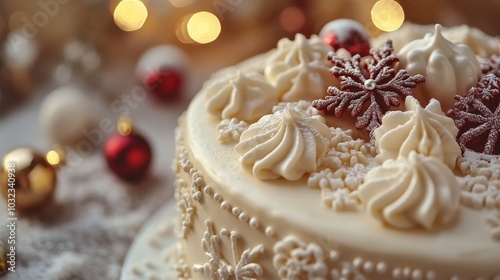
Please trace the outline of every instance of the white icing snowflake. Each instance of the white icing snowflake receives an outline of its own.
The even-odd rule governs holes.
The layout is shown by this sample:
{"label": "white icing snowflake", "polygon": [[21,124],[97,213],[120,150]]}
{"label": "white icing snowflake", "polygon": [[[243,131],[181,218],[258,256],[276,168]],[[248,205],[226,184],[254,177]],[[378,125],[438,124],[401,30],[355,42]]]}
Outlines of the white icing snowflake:
{"label": "white icing snowflake", "polygon": [[361,164],[357,164],[350,168],[341,167],[334,172],[331,169],[327,168],[318,172],[311,174],[308,180],[308,186],[311,188],[317,188],[321,189],[321,197],[324,204],[336,211],[355,210],[358,203],[356,192],[357,188],[363,183],[365,174],[373,167],[373,165],[367,166]]}
{"label": "white icing snowflake", "polygon": [[328,188],[322,188],[322,201],[329,207],[336,211],[355,210],[358,202],[356,198],[356,192],[351,192],[346,188],[339,188],[335,190],[332,190]]}
{"label": "white icing snowflake", "polygon": [[473,177],[480,176],[485,176],[489,180],[500,180],[500,156],[494,156],[487,160],[483,159],[475,153],[470,151],[466,151],[463,157],[458,158],[457,165],[460,171],[465,175],[469,175]]}
{"label": "white icing snowflake", "polygon": [[498,210],[495,211],[495,212],[490,215],[487,219],[487,222],[490,224],[491,228],[491,234],[493,239],[500,241],[500,211]]}
{"label": "white icing snowflake", "polygon": [[333,136],[330,140],[329,147],[330,149],[323,159],[322,164],[324,167],[336,170],[342,167],[352,167],[359,163],[367,166],[374,164],[374,158],[376,154],[376,150],[374,146],[361,139],[352,139],[352,130],[343,130],[340,128],[330,128]]}
{"label": "white icing snowflake", "polygon": [[331,169],[327,168],[326,169],[319,171],[321,172],[312,173],[308,179],[308,185],[310,188],[319,189],[327,188],[333,190],[335,190],[339,188],[344,187],[344,182],[340,177],[335,175],[332,171]]}
{"label": "white icing snowflake", "polygon": [[475,177],[468,175],[464,177],[457,177],[459,183],[462,190],[461,195],[461,201],[465,206],[470,207],[475,209],[488,208],[496,208],[500,209],[500,180],[490,180],[485,176],[480,175]]}
{"label": "white icing snowflake", "polygon": [[300,110],[306,113],[311,116],[321,115],[321,112],[312,106],[312,102],[303,100],[301,100],[297,102],[290,102],[292,103],[286,102],[281,102],[274,106],[272,110],[273,113],[283,110],[288,106],[286,105],[290,105],[293,107],[292,108]]}
{"label": "white icing snowflake", "polygon": [[248,129],[248,124],[244,121],[240,121],[235,118],[231,118],[233,119],[225,119],[220,122],[217,129],[218,129],[219,136],[218,137],[218,141],[225,143],[226,142],[238,142],[240,137],[241,133],[247,129]]}
{"label": "white icing snowflake", "polygon": [[306,243],[294,236],[288,236],[276,243],[273,248],[274,253],[273,262],[274,266],[278,273],[280,279],[285,280],[309,279],[320,280],[327,279],[327,266],[325,263],[325,256],[321,247],[314,243]]}
{"label": "white icing snowflake", "polygon": [[258,264],[250,262],[264,252],[264,246],[260,245],[244,251],[239,259],[237,259],[238,253],[237,247],[238,235],[235,231],[228,232],[227,230],[221,230],[221,235],[225,235],[230,238],[232,254],[234,265],[229,264],[222,254],[220,249],[221,237],[214,232],[212,222],[206,219],[205,224],[207,229],[202,240],[202,247],[208,260],[204,265],[194,265],[192,270],[196,273],[201,272],[212,279],[217,279],[224,280],[228,279],[243,280],[255,280],[254,276],[261,276],[263,273],[262,267]]}

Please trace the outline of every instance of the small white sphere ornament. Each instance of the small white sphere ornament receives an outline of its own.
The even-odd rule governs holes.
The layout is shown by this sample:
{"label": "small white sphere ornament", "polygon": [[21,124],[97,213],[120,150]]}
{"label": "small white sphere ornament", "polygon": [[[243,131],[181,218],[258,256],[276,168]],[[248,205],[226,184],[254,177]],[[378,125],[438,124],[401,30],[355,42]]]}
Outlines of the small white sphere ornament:
{"label": "small white sphere ornament", "polygon": [[87,133],[88,135],[97,123],[96,117],[95,106],[88,96],[85,96],[81,90],[73,86],[65,86],[56,89],[46,96],[41,105],[39,116],[39,124],[42,131],[54,143],[61,145],[72,145],[83,139]]}
{"label": "small white sphere ornament", "polygon": [[175,46],[171,45],[159,45],[151,48],[145,51],[139,59],[136,68],[136,74],[137,78],[141,80],[145,77],[152,73],[157,71],[163,68],[170,68],[177,69],[178,71],[183,73],[187,71],[189,60],[186,54],[179,48]]}

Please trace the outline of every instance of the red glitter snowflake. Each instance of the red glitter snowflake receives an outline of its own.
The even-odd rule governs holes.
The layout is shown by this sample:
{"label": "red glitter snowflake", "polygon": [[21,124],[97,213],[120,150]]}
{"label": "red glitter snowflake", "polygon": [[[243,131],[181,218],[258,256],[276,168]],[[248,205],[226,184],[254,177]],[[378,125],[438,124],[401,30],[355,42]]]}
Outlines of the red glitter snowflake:
{"label": "red glitter snowflake", "polygon": [[492,74],[493,74],[497,77],[500,77],[500,55],[494,54],[488,58],[478,57],[478,60],[480,64],[482,71],[483,75]]}
{"label": "red glitter snowflake", "polygon": [[482,78],[476,87],[471,88],[465,96],[455,96],[456,102],[453,108],[448,111],[448,116],[454,119],[456,126],[460,129],[457,137],[457,141],[463,150],[470,150],[487,155],[500,155],[500,78],[491,73]]}
{"label": "red glitter snowflake", "polygon": [[333,53],[329,54],[329,59],[334,65],[330,70],[331,74],[340,80],[340,88],[332,86],[328,88],[328,95],[323,99],[313,101],[313,106],[319,110],[333,111],[336,117],[341,117],[346,108],[352,116],[357,116],[356,128],[360,130],[364,128],[372,134],[375,129],[380,126],[383,115],[393,107],[398,107],[403,99],[407,96],[412,94],[412,88],[425,81],[424,75],[411,75],[404,69],[397,71],[394,68],[399,61],[398,57],[393,54],[392,42],[389,39],[382,48],[378,50],[372,49],[370,53],[372,57],[362,64],[360,55],[356,55],[351,58],[339,58]]}

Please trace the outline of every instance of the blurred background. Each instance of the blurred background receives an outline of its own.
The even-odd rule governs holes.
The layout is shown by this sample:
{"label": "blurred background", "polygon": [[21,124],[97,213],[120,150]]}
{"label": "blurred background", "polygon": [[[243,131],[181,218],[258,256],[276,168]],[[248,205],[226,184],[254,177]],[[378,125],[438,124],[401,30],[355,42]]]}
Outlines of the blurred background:
{"label": "blurred background", "polygon": [[[272,48],[280,37],[292,37],[297,32],[307,34],[318,33],[327,22],[337,18],[352,18],[363,24],[371,35],[375,36],[384,31],[377,27],[371,12],[377,2],[385,2],[384,8],[377,9],[378,17],[397,25],[401,16],[406,21],[423,24],[440,23],[445,26],[465,24],[478,28],[491,35],[500,35],[500,25],[496,24],[496,17],[500,7],[500,0],[479,0],[472,3],[467,0],[418,0],[383,1],[367,0],[218,0],[145,0],[141,1],[101,0],[43,0],[33,1],[5,0],[0,3],[0,49],[4,49],[1,62],[0,99],[0,115],[13,108],[13,104],[31,96],[38,86],[54,81],[54,71],[64,72],[59,66],[69,56],[79,56],[76,53],[63,55],[69,44],[76,41],[95,50],[99,61],[88,61],[76,66],[90,69],[72,69],[77,72],[99,71],[95,87],[110,94],[118,94],[127,86],[120,81],[113,85],[113,78],[134,69],[138,59],[148,48],[161,44],[173,45],[182,49],[196,66],[195,72],[203,78],[215,69],[232,64],[255,54]],[[17,51],[8,51],[10,45],[16,45]],[[60,84],[67,77],[56,77]]]}

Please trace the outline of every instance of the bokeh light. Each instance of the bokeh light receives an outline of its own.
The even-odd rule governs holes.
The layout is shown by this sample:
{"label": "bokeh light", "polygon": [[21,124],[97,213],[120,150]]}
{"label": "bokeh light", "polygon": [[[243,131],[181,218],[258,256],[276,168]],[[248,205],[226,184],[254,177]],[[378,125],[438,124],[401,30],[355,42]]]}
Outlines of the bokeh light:
{"label": "bokeh light", "polygon": [[192,15],[193,14],[189,14],[185,16],[184,16],[177,22],[175,30],[176,36],[180,42],[186,44],[190,43],[194,43],[194,41],[190,38],[188,33],[187,26],[188,22]]}
{"label": "bokeh light", "polygon": [[61,162],[61,158],[59,154],[59,153],[54,150],[50,150],[46,155],[46,159],[49,164],[55,166],[59,165]]}
{"label": "bokeh light", "polygon": [[221,24],[218,18],[213,14],[205,11],[194,14],[189,20],[187,24],[187,29],[189,36],[196,42],[202,44],[206,44],[212,42],[217,39],[220,34],[221,30]]}
{"label": "bokeh light", "polygon": [[291,6],[286,8],[281,12],[280,17],[280,23],[283,29],[287,32],[291,33],[295,33],[299,31],[304,27],[306,22],[306,18],[304,12],[300,8]]}
{"label": "bokeh light", "polygon": [[148,12],[146,7],[142,1],[136,0],[122,0],[116,7],[114,11],[114,18],[115,22],[119,28],[125,31],[135,31],[141,28],[145,22],[148,16]]}
{"label": "bokeh light", "polygon": [[118,133],[123,136],[125,136],[131,134],[132,130],[132,123],[130,119],[126,118],[122,118],[120,119],[119,119],[117,127]]}
{"label": "bokeh light", "polygon": [[193,0],[169,0],[171,4],[175,7],[179,8],[188,6],[188,5],[192,4]]}
{"label": "bokeh light", "polygon": [[373,22],[376,27],[383,31],[390,32],[398,29],[403,24],[405,16],[404,11],[400,4],[398,2],[391,0],[381,0],[376,2],[371,11],[371,17]]}

